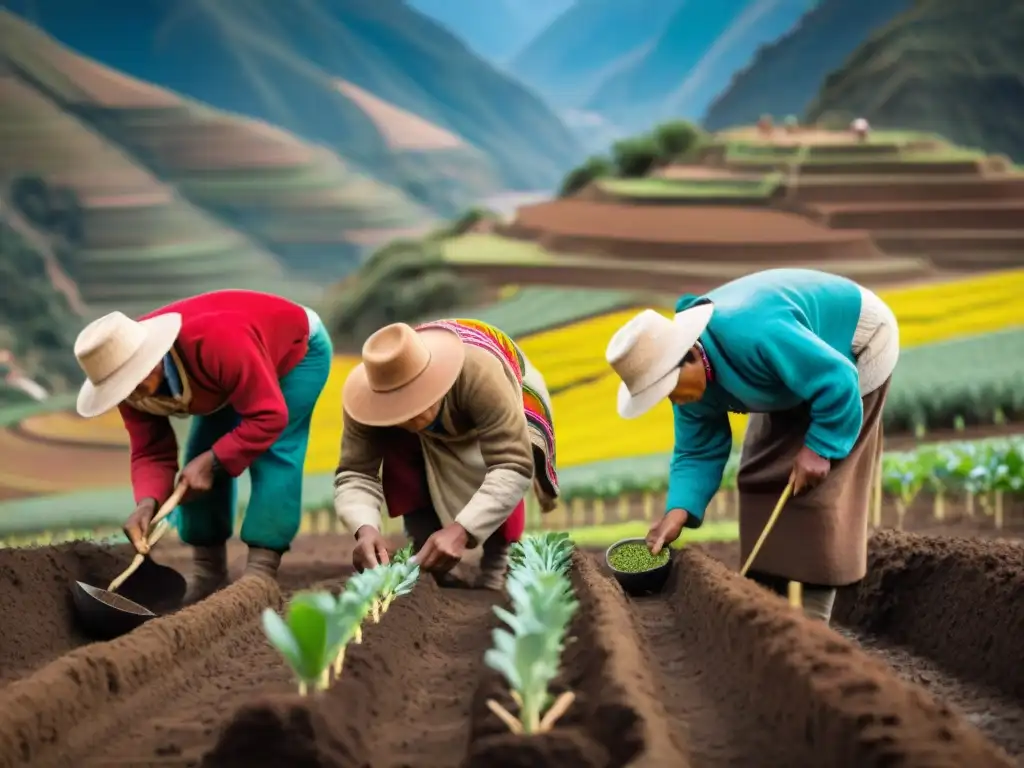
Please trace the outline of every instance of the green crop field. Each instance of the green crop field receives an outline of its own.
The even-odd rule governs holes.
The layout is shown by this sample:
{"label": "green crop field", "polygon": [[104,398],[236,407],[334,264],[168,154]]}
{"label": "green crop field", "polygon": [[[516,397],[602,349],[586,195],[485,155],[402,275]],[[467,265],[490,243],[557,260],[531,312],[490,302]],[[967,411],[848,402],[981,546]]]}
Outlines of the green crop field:
{"label": "green crop field", "polygon": [[782,174],[770,173],[759,179],[748,180],[710,179],[692,179],[649,177],[633,179],[604,179],[597,182],[599,189],[610,194],[628,198],[647,199],[691,199],[698,200],[702,198],[749,198],[768,197],[776,190],[782,181]]}

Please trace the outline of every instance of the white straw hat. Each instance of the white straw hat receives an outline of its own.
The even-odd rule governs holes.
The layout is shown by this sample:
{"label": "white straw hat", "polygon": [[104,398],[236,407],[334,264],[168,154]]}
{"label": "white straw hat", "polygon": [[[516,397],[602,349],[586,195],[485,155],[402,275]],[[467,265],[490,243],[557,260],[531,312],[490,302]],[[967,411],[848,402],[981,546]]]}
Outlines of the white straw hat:
{"label": "white straw hat", "polygon": [[162,314],[142,321],[133,320],[122,313],[115,311],[94,321],[83,329],[76,340],[74,352],[80,366],[87,378],[80,391],[77,402],[77,412],[85,418],[99,416],[122,403],[154,369],[171,349],[181,329],[182,317],[177,313]]}
{"label": "white straw hat", "polygon": [[714,310],[713,304],[709,302],[686,309],[669,319],[650,309],[639,313],[615,333],[608,345],[606,352],[607,361],[623,381],[618,392],[617,407],[620,416],[627,419],[637,418],[655,406],[675,389],[682,360],[708,325]]}

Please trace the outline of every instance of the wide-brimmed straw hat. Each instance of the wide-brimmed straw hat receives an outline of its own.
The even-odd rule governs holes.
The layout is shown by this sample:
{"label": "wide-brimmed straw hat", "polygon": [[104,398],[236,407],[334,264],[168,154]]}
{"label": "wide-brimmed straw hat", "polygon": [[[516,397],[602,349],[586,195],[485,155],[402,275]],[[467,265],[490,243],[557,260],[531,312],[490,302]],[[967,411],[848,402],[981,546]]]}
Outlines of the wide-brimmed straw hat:
{"label": "wide-brimmed straw hat", "polygon": [[651,309],[639,313],[615,333],[608,345],[606,352],[607,361],[622,380],[617,396],[617,408],[620,416],[627,419],[637,418],[647,412],[674,390],[678,380],[678,370],[685,355],[693,346],[707,326],[713,313],[713,303],[707,302],[682,311],[670,319]]}
{"label": "wide-brimmed straw hat", "polygon": [[344,409],[353,420],[368,426],[393,426],[401,424],[424,412],[444,397],[458,378],[466,358],[462,339],[453,331],[441,328],[431,328],[417,331],[405,323],[395,323],[379,330],[368,338],[362,347],[362,361],[349,375],[343,387],[342,400]]}
{"label": "wide-brimmed straw hat", "polygon": [[182,317],[177,313],[163,314],[137,322],[120,312],[115,311],[95,320],[82,330],[75,342],[74,352],[79,364],[87,379],[81,388],[77,401],[77,412],[87,418],[98,416],[116,407],[130,395],[150,374],[171,349],[181,329]]}

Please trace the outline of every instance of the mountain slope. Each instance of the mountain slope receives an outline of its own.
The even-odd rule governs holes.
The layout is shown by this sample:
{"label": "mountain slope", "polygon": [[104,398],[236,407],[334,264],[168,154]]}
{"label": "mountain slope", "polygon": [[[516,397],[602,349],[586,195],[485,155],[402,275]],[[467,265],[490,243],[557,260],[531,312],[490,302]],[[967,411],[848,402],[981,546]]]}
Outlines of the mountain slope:
{"label": "mountain slope", "polygon": [[861,46],[840,70],[831,75],[807,114],[812,120],[831,112],[865,116],[873,126],[933,131],[958,144],[1006,154],[1019,163],[1024,162],[1024,6],[1017,0],[919,0],[913,9],[898,17],[892,24]]}
{"label": "mountain slope", "polygon": [[911,5],[911,0],[821,0],[820,4],[804,16],[793,30],[773,44],[762,48],[748,68],[737,74],[727,89],[709,107],[702,124],[709,130],[718,130],[733,126],[754,124],[762,113],[781,117],[803,114],[829,74],[840,66],[853,50],[873,33]]}
{"label": "mountain slope", "polygon": [[61,41],[117,69],[217,107],[272,122],[304,138],[326,144],[389,183],[402,183],[400,165],[367,114],[335,87],[339,78],[459,136],[485,153],[497,168],[503,187],[542,188],[556,184],[560,173],[574,161],[576,149],[569,131],[538,97],[482,60],[445,29],[399,0],[297,0],[293,4],[267,0],[248,0],[243,4],[211,3],[194,0],[136,0],[114,15],[103,0],[4,0],[9,7],[26,14]]}
{"label": "mountain slope", "polygon": [[643,56],[675,13],[688,0],[631,0],[627,3],[620,0],[577,0],[574,5],[557,18],[509,63],[509,70],[545,95],[550,103],[565,107],[580,107],[601,83],[620,67],[627,66],[632,60]]}
{"label": "mountain slope", "polygon": [[[127,292],[116,299],[146,302],[150,298],[181,298],[172,291],[225,286],[252,279],[285,292],[284,277],[300,277],[316,283],[338,279],[358,265],[368,246],[367,230],[392,231],[392,237],[411,227],[427,228],[434,217],[400,192],[353,171],[326,148],[312,145],[268,124],[214,110],[80,56],[15,15],[0,10],[0,58],[6,77],[0,79],[0,111],[20,117],[7,122],[0,167],[9,178],[32,175],[49,187],[71,189],[83,211],[83,242],[74,243],[88,268],[77,275],[90,303],[113,299],[102,266],[113,268],[110,253],[94,264],[89,250],[118,247],[134,273],[142,269],[131,260],[145,250],[165,248],[166,266],[155,255],[146,266],[164,269],[161,279],[152,281],[153,296],[126,280]],[[166,245],[187,242],[202,271],[175,262]],[[182,279],[170,293],[164,290],[180,270]],[[233,242],[228,254],[213,244]],[[103,272],[97,286],[89,281]]]}
{"label": "mountain slope", "polygon": [[727,86],[732,75],[750,62],[757,48],[787,32],[808,8],[808,0],[719,0],[705,5],[684,4],[675,14],[652,47],[641,57],[606,79],[587,103],[586,108],[605,116],[617,124],[631,130],[639,130],[670,117],[700,118],[711,100]]}
{"label": "mountain slope", "polygon": [[501,64],[507,61],[527,44],[556,17],[572,5],[572,0],[490,0],[485,13],[481,13],[481,3],[477,0],[408,0],[408,4],[420,12],[434,19],[453,32],[471,47],[477,54],[490,61]]}

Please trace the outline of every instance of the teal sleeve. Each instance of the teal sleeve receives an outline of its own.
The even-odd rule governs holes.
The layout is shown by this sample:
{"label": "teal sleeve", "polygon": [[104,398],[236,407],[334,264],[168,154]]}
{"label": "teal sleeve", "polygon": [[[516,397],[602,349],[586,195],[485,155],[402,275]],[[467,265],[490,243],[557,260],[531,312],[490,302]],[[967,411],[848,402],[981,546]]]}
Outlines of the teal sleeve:
{"label": "teal sleeve", "polygon": [[796,323],[780,323],[766,328],[759,346],[762,362],[787,388],[809,404],[811,422],[805,437],[805,446],[829,461],[845,458],[853,448],[862,428],[863,405],[859,389],[859,376],[853,363],[823,341],[809,329]]}
{"label": "teal sleeve", "polygon": [[667,511],[682,509],[689,513],[685,527],[698,528],[702,524],[707,506],[719,489],[725,467],[732,449],[732,435],[727,413],[719,413],[701,409],[699,404],[673,407],[675,436],[667,497]]}

